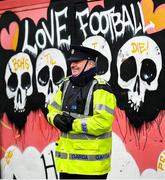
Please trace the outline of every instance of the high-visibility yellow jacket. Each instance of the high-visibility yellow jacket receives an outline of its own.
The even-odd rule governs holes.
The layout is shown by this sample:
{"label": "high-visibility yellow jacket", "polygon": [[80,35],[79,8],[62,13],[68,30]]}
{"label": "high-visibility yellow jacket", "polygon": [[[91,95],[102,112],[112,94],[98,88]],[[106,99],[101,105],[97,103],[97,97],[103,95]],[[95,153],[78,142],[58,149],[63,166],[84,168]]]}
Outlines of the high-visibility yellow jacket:
{"label": "high-visibility yellow jacket", "polygon": [[[67,133],[61,132],[60,140],[56,144],[56,167],[58,172],[63,172],[71,174],[96,175],[100,175],[108,173],[110,171],[112,142],[112,124],[114,116],[114,109],[116,106],[116,99],[114,95],[111,90],[110,86],[103,80],[98,77],[100,76],[95,76],[93,80],[85,87],[78,87],[73,86],[69,80],[66,80],[61,87],[57,92],[54,98],[54,102],[50,105],[48,105],[48,113],[47,117],[49,122],[54,126],[53,120],[56,114],[62,114],[63,111],[67,111],[72,116],[75,118],[72,125],[72,131]],[[69,102],[75,101],[74,99],[78,99],[80,89],[86,99],[86,103],[81,103],[85,106],[83,107],[80,106],[79,110],[75,110],[78,112],[74,112],[73,108],[68,108],[72,104]],[[79,90],[79,91],[76,91],[76,87]],[[74,94],[74,89],[76,92]]]}

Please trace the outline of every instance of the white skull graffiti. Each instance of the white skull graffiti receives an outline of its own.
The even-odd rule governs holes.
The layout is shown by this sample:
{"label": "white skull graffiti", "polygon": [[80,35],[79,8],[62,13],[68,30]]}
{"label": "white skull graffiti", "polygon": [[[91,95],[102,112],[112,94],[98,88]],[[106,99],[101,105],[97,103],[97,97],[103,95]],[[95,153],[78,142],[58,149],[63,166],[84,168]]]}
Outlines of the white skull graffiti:
{"label": "white skull graffiti", "polygon": [[12,57],[10,59],[6,67],[5,76],[6,88],[6,92],[9,99],[15,98],[14,99],[14,111],[17,112],[24,112],[25,110],[26,103],[27,99],[28,98],[26,97],[31,95],[33,91],[32,80],[33,69],[32,65],[31,60],[28,54],[20,52]]}
{"label": "white skull graffiti", "polygon": [[36,64],[36,80],[38,92],[43,93],[45,96],[45,106],[46,108],[48,104],[53,102],[53,96],[54,94],[57,90],[59,85],[62,81],[65,76],[66,76],[67,68],[65,58],[61,51],[57,49],[53,48],[49,48],[41,52],[42,53],[38,56]]}
{"label": "white skull graffiti", "polygon": [[84,46],[95,49],[101,53],[107,58],[108,62],[108,68],[107,72],[101,75],[103,79],[107,80],[108,82],[110,79],[110,75],[111,77],[110,71],[110,67],[112,59],[111,51],[107,41],[106,40],[106,39],[101,36],[97,35],[98,36],[91,36],[84,40],[85,41],[81,44]]}
{"label": "white skull graffiti", "polygon": [[128,104],[130,104],[130,106],[134,111],[138,112],[140,107],[144,102],[145,94],[146,90],[150,91],[154,91],[157,89],[158,85],[158,80],[162,66],[162,59],[161,52],[158,46],[155,41],[154,42],[151,38],[144,36],[138,36],[140,37],[135,37],[126,42],[120,49],[118,53],[117,60],[118,80],[118,84],[119,84],[121,88],[129,90],[128,91]]}

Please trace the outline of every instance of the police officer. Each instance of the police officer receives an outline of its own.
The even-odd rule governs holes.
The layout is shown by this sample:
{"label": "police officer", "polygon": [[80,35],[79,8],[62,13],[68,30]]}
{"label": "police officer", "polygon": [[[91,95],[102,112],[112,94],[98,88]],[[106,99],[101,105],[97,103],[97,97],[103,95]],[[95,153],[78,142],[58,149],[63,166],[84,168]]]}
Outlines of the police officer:
{"label": "police officer", "polygon": [[56,147],[56,164],[57,170],[60,174],[60,179],[106,179],[109,171],[110,171],[112,143],[112,124],[114,117],[114,109],[116,105],[116,100],[110,86],[107,82],[98,76],[96,70],[96,62],[102,55],[96,50],[81,46],[71,46],[71,55],[68,61],[70,65],[72,75],[64,81],[54,97],[54,102],[48,106],[48,114],[47,116],[49,123],[61,130],[61,135]]}

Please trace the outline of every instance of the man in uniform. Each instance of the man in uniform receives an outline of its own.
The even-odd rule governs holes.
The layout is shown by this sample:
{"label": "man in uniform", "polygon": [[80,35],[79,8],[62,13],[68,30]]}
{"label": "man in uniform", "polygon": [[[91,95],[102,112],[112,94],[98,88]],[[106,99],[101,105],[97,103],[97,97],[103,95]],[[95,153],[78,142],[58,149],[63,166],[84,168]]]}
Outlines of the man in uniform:
{"label": "man in uniform", "polygon": [[56,144],[56,164],[57,170],[60,174],[60,179],[106,179],[107,175],[111,168],[112,133],[112,124],[114,117],[114,110],[116,106],[116,99],[111,89],[110,85],[97,74],[97,70],[96,63],[101,56],[104,55],[93,49],[81,46],[71,46],[71,55],[68,61],[70,65],[72,75],[64,81],[54,97],[54,102],[48,106],[48,113],[47,117],[50,124],[60,129],[61,133],[60,139]]}

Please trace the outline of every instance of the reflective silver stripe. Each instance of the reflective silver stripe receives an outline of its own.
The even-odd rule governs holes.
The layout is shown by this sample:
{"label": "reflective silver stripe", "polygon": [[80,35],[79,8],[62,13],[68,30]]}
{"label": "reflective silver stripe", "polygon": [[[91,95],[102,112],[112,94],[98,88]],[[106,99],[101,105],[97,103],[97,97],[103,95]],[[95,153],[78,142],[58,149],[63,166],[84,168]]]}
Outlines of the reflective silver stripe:
{"label": "reflective silver stripe", "polygon": [[67,153],[63,153],[59,152],[56,151],[55,154],[56,157],[64,159],[67,159]]}
{"label": "reflective silver stripe", "polygon": [[92,96],[93,90],[94,85],[97,83],[97,80],[95,80],[93,81],[88,93],[86,102],[85,106],[84,115],[89,115],[90,104]]}
{"label": "reflective silver stripe", "polygon": [[108,112],[113,115],[114,114],[114,110],[110,108],[105,105],[101,104],[96,104],[96,109],[100,110],[104,110]]}
{"label": "reflective silver stripe", "polygon": [[70,112],[70,115],[75,118],[81,119],[82,118],[87,118],[88,116],[81,114],[74,113]]}
{"label": "reflective silver stripe", "polygon": [[[89,115],[90,104],[92,96],[93,90],[94,85],[97,83],[97,80],[95,80],[93,81],[88,93],[85,106],[84,114],[85,116]],[[88,132],[87,127],[87,122],[86,124],[87,118],[82,118],[81,121],[82,121],[81,125],[82,127],[82,131],[86,133]]]}
{"label": "reflective silver stripe", "polygon": [[68,133],[61,132],[61,137],[66,138],[68,137]]}
{"label": "reflective silver stripe", "polygon": [[112,133],[110,132],[108,132],[99,136],[95,136],[86,134],[76,134],[66,133],[62,132],[61,135],[62,137],[67,138],[73,139],[86,140],[93,140],[102,139],[111,138],[112,137]]}
{"label": "reflective silver stripe", "polygon": [[62,101],[62,103],[67,89],[70,82],[69,80],[65,82],[67,83],[64,84],[63,94]]}
{"label": "reflective silver stripe", "polygon": [[108,159],[111,155],[109,152],[108,154],[104,154],[94,155],[78,154],[69,154],[69,159],[73,160],[77,160],[90,161],[98,161],[106,159]]}
{"label": "reflective silver stripe", "polygon": [[86,124],[87,118],[82,118],[81,121],[82,131],[86,133],[87,133],[87,122]]}
{"label": "reflective silver stripe", "polygon": [[[69,159],[74,160],[78,160],[93,161],[98,161],[108,159],[111,155],[111,153],[107,153],[107,154],[92,155],[82,154],[68,154],[69,155]],[[68,153],[55,152],[55,156],[58,158],[65,159],[67,159],[67,154]]]}
{"label": "reflective silver stripe", "polygon": [[54,101],[50,104],[56,108],[56,109],[61,110],[61,106],[56,102]]}
{"label": "reflective silver stripe", "polygon": [[81,114],[70,112],[70,113],[66,111],[64,111],[66,114],[70,115],[76,119],[76,118],[80,119],[84,118],[87,118],[88,116]]}

